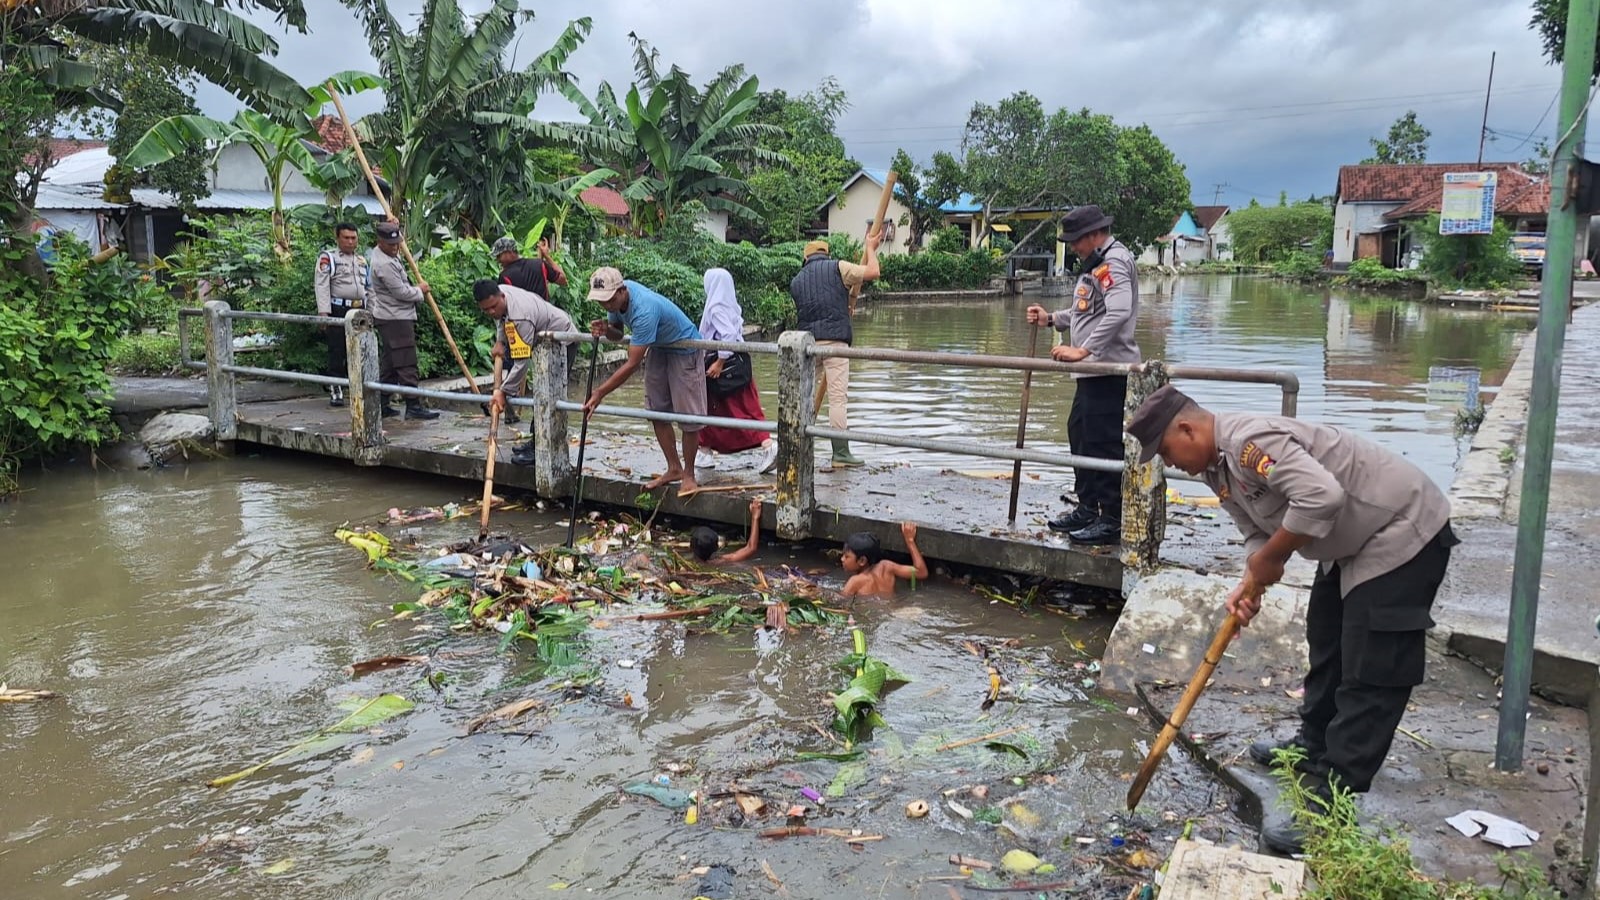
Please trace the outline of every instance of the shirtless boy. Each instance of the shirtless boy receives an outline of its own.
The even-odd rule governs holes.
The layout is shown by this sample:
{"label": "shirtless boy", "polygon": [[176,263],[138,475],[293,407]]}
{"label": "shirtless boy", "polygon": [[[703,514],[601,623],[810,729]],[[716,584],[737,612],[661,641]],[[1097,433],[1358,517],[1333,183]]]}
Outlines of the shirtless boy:
{"label": "shirtless boy", "polygon": [[910,522],[902,522],[901,532],[913,565],[901,565],[884,558],[878,538],[870,533],[860,532],[852,535],[846,540],[840,564],[850,576],[843,590],[843,596],[864,596],[891,597],[895,594],[896,579],[901,578],[927,579],[929,572],[925,560],[915,543],[916,525]]}

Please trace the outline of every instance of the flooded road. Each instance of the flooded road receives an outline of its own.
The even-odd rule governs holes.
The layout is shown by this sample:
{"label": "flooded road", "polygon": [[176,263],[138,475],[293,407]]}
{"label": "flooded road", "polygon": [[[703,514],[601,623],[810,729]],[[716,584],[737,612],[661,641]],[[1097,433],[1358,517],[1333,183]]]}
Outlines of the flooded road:
{"label": "flooded road", "polygon": [[[1107,614],[1015,609],[939,577],[896,599],[855,608],[873,654],[914,679],[885,696],[880,727],[860,761],[798,760],[799,753],[839,749],[825,736],[851,635],[841,626],[778,637],[762,633],[700,634],[681,622],[627,622],[589,631],[584,665],[548,672],[527,649],[499,653],[494,637],[453,633],[437,618],[394,619],[394,605],[417,599],[416,585],[367,570],[363,555],[332,537],[342,523],[382,523],[387,509],[465,501],[470,487],[298,458],[246,456],[154,472],[54,471],[0,512],[8,575],[0,594],[0,682],[62,693],[44,704],[0,704],[0,885],[16,898],[435,898],[439,897],[950,897],[951,853],[995,862],[1013,847],[1034,852],[1087,897],[1125,897],[1146,841],[1158,860],[1189,818],[1203,837],[1252,845],[1254,838],[1225,807],[1229,795],[1174,751],[1132,822],[1117,815],[1151,726],[1096,690],[1092,665],[1112,622]],[[1317,292],[1260,279],[1182,279],[1146,296],[1139,336],[1147,356],[1190,364],[1290,368],[1302,378],[1301,414],[1356,427],[1405,452],[1444,484],[1456,459],[1451,400],[1429,392],[1431,366],[1476,370],[1485,388],[1499,383],[1528,320]],[[1017,375],[856,362],[852,380],[852,424],[885,430],[1007,440],[1014,436]],[[858,325],[859,344],[985,353],[1026,353],[1025,298],[998,303],[870,306]],[[272,756],[345,716],[339,704],[388,692],[409,697],[416,709],[323,753],[271,766],[225,790],[204,783]],[[716,794],[736,784],[763,796],[770,811],[746,822],[728,799],[708,798],[701,823],[619,788],[665,775],[673,787]],[[1030,444],[1063,447],[1068,380],[1036,378]],[[809,824],[882,837],[853,848],[839,837],[758,838],[795,802],[812,807]],[[1276,389],[1186,384],[1219,408],[1276,410]],[[547,704],[503,733],[464,734],[469,720],[526,696]],[[560,541],[559,515],[508,511],[495,524],[533,544]],[[759,565],[819,571],[838,586],[834,560],[782,544],[764,547]],[[980,710],[988,676],[968,645],[993,647],[1012,692],[987,713]],[[351,679],[345,665],[400,652],[430,656],[431,663]],[[418,526],[415,540],[434,548],[476,532],[469,519]],[[857,445],[868,458],[910,460],[914,452]],[[1012,729],[1000,745],[940,746]],[[917,465],[972,465],[972,460],[916,454]],[[934,807],[928,818],[908,820],[903,810],[914,799]],[[762,389],[776,386],[770,361],[757,357]],[[802,787],[833,794],[822,808],[801,796]]]}
{"label": "flooded road", "polygon": [[[1477,376],[1482,388],[1493,391],[1514,360],[1518,338],[1534,325],[1531,317],[1437,306],[1260,278],[1203,276],[1144,280],[1137,337],[1144,356],[1171,364],[1289,370],[1300,378],[1299,415],[1355,429],[1410,458],[1446,487],[1464,445],[1455,434],[1454,415],[1461,398],[1458,379]],[[904,435],[984,441],[1009,445],[1015,440],[1021,372],[852,360],[850,426]],[[857,345],[961,353],[1027,355],[1031,333],[1023,315],[1028,303],[1064,301],[1027,295],[991,301],[866,303],[854,324]],[[1032,385],[1028,446],[1065,452],[1071,378],[1036,375]],[[1200,402],[1225,410],[1278,413],[1280,397],[1277,387],[1190,381],[1180,385]],[[871,461],[899,461],[919,466],[1000,469],[1005,463],[858,443],[853,452]],[[765,412],[776,416],[776,356],[754,356]],[[630,384],[617,394],[617,404],[642,405],[642,385]],[[647,432],[645,423],[611,419],[607,426]],[[1051,333],[1041,332],[1038,355],[1047,355]],[[1434,368],[1457,369],[1431,377]],[[1192,483],[1184,491],[1205,492]]]}
{"label": "flooded road", "polygon": [[[450,634],[438,619],[393,620],[392,604],[417,599],[416,586],[366,570],[364,556],[331,536],[341,522],[380,522],[389,508],[464,500],[461,486],[320,464],[297,458],[245,457],[143,474],[57,471],[0,514],[10,565],[0,604],[0,681],[61,692],[52,702],[0,705],[0,879],[6,895],[38,900],[129,897],[349,898],[565,896],[691,898],[703,892],[698,866],[731,868],[732,897],[776,896],[763,861],[793,896],[945,897],[952,852],[992,861],[1019,846],[1060,867],[1052,879],[1086,880],[1121,898],[1131,882],[1099,861],[1140,848],[1148,831],[1159,853],[1192,816],[1208,837],[1253,840],[1229,813],[1211,808],[1228,797],[1175,752],[1131,825],[1116,817],[1150,727],[1085,684],[1111,619],[1015,610],[940,579],[855,611],[873,654],[913,678],[879,705],[884,719],[861,762],[794,761],[798,751],[837,751],[818,731],[832,718],[827,696],[846,681],[834,664],[851,650],[848,629],[805,630],[791,636],[694,634],[680,622],[628,622],[590,633],[592,669],[544,673],[529,652],[498,653],[491,637]],[[417,702],[414,710],[321,755],[271,766],[225,790],[204,783],[265,759],[342,718],[338,703],[392,691]],[[726,799],[690,828],[679,813],[617,789],[664,774],[682,790],[725,791],[733,782],[762,794],[774,811],[742,823]],[[830,837],[758,838],[794,802],[814,807],[809,824],[884,836],[857,849]],[[551,710],[515,723],[512,734],[463,734],[472,718],[519,697],[541,697]],[[983,714],[986,671],[962,642],[1001,647],[998,659],[1015,692]],[[496,526],[534,542],[561,539],[552,514],[497,513]],[[433,654],[433,664],[349,678],[343,666],[394,653]],[[763,548],[762,566],[832,567],[831,560],[780,545]],[[423,546],[440,546],[477,530],[468,519],[418,526]],[[1001,825],[960,818],[941,792],[984,784],[989,796],[951,795],[966,810],[994,809]],[[1015,727],[1007,748],[937,746]],[[935,808],[926,819],[908,821],[903,807],[920,798]],[[819,811],[799,789],[838,792]]]}

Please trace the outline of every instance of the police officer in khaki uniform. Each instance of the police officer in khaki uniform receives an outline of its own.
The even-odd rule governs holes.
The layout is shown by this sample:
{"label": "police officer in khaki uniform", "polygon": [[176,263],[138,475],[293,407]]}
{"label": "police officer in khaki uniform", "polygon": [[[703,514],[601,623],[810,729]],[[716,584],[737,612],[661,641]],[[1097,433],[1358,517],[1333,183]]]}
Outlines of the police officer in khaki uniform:
{"label": "police officer in khaki uniform", "polygon": [[[1142,444],[1142,461],[1160,455],[1166,463],[1203,478],[1245,536],[1246,574],[1227,599],[1226,607],[1246,624],[1260,609],[1260,592],[1281,579],[1286,561],[1295,552],[1320,564],[1307,607],[1308,668],[1299,734],[1286,741],[1261,740],[1249,748],[1253,759],[1270,764],[1277,749],[1299,747],[1314,791],[1327,798],[1332,784],[1357,793],[1367,791],[1385,758],[1412,691],[1425,677],[1425,631],[1434,624],[1429,613],[1457,539],[1450,528],[1448,500],[1427,475],[1406,459],[1342,429],[1283,417],[1206,411],[1170,384],[1150,394],[1126,428]],[[1304,837],[1293,823],[1276,823],[1263,830],[1264,842],[1278,852],[1300,853]]]}
{"label": "police officer in khaki uniform", "polygon": [[[506,423],[516,423],[515,407],[505,405],[504,398],[520,396],[524,391],[527,371],[532,355],[532,346],[540,332],[574,332],[576,326],[569,315],[534,293],[488,279],[480,279],[473,284],[474,298],[480,310],[496,322],[496,341],[492,354],[497,358],[509,358],[512,364],[509,373],[504,376],[501,390],[496,392],[493,402],[504,410]],[[512,462],[522,465],[533,464],[534,443],[531,439],[513,450]],[[566,363],[569,371],[577,352],[577,344],[567,344]],[[560,375],[560,383],[565,384],[565,372]]]}
{"label": "police officer in khaki uniform", "polygon": [[[1027,309],[1028,322],[1037,326],[1050,325],[1067,334],[1066,343],[1052,348],[1051,358],[1061,362],[1138,363],[1141,357],[1134,333],[1138,310],[1138,289],[1134,255],[1108,231],[1114,220],[1094,204],[1072,209],[1062,220],[1060,237],[1081,261],[1070,308],[1050,313],[1036,303]],[[1075,389],[1067,426],[1071,453],[1075,455],[1112,460],[1123,459],[1122,427],[1127,377],[1114,375],[1074,375]],[[1120,544],[1122,501],[1120,473],[1075,469],[1076,507],[1048,523],[1051,529],[1066,532],[1073,542],[1089,545]]]}
{"label": "police officer in khaki uniform", "polygon": [[[418,305],[423,301],[428,285],[424,282],[412,286],[400,253],[401,233],[398,223],[386,220],[375,227],[378,241],[369,258],[371,312],[381,345],[380,379],[383,383],[414,387],[418,384],[415,326]],[[404,405],[407,419],[437,419],[440,413],[425,408],[418,398],[408,396]],[[382,408],[383,417],[399,416],[400,411],[391,407],[385,398]]]}
{"label": "police officer in khaki uniform", "polygon": [[[368,260],[358,252],[358,231],[350,222],[340,222],[335,227],[336,248],[323,251],[317,258],[314,280],[317,311],[319,315],[344,319],[351,311],[366,307],[369,287]],[[331,377],[347,377],[346,333],[340,325],[331,325],[324,328],[328,350],[327,375]],[[329,386],[330,406],[341,407],[345,405],[345,389],[340,386]]]}

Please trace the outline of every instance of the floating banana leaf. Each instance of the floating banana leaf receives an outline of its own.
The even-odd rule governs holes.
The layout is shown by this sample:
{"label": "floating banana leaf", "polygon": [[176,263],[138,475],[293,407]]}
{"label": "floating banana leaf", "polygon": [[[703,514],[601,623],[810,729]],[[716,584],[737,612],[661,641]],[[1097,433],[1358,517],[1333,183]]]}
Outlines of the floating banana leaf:
{"label": "floating banana leaf", "polygon": [[360,702],[350,714],[335,724],[312,735],[279,754],[244,770],[209,781],[208,786],[215,788],[224,787],[250,776],[269,766],[295,757],[314,755],[339,744],[337,736],[361,731],[415,708],[415,704],[402,696],[391,694],[385,694],[368,701]]}

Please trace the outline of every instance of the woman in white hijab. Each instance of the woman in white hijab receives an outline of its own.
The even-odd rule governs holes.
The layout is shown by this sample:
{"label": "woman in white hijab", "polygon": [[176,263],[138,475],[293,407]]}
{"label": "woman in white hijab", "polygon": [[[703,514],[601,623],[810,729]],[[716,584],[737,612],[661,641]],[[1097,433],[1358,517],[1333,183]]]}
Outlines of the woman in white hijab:
{"label": "woman in white hijab", "polygon": [[[725,351],[707,351],[707,411],[710,416],[760,421],[766,419],[754,380],[749,354]],[[706,300],[700,326],[701,338],[712,341],[743,342],[744,325],[731,274],[726,269],[714,268],[704,273]],[[758,466],[760,472],[769,472],[775,467],[777,446],[771,434],[761,431],[707,426],[699,432],[701,450],[727,454],[760,448],[763,453]],[[714,458],[710,452],[702,452],[699,458],[706,468],[714,468]]]}

